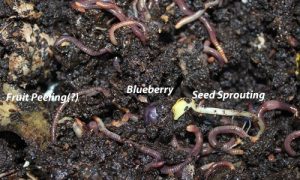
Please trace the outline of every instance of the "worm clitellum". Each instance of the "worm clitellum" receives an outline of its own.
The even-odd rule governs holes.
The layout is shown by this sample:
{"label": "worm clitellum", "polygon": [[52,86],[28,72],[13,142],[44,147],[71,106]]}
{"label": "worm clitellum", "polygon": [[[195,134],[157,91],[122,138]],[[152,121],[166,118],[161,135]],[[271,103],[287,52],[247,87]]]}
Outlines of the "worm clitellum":
{"label": "worm clitellum", "polygon": [[146,165],[145,166],[144,170],[147,171],[151,170],[152,169],[156,169],[162,167],[165,163],[165,161],[155,161],[151,162]]}
{"label": "worm clitellum", "polygon": [[[121,22],[125,21],[129,21],[129,18],[126,17],[121,9],[114,3],[109,3],[99,2],[99,1],[95,3],[100,7],[98,8],[104,9],[108,11],[117,17]],[[144,43],[145,43],[147,39],[144,35],[144,33],[135,25],[131,25],[133,26],[130,26],[134,34]]]}
{"label": "worm clitellum", "polygon": [[183,18],[178,22],[177,23],[175,26],[176,29],[178,29],[185,25],[186,24],[190,23],[190,22],[194,21],[200,17],[205,13],[205,9],[200,9],[202,10],[199,10],[195,13],[189,16]]}
{"label": "worm clitellum", "polygon": [[142,145],[140,145],[136,143],[129,140],[128,140],[125,142],[133,146],[139,150],[139,151],[152,157],[157,160],[161,160],[162,158],[161,152],[160,154],[158,151],[157,151]]}
{"label": "worm clitellum", "polygon": [[[122,9],[118,7],[116,3],[113,1],[105,1],[93,0],[91,1],[76,1],[71,4],[72,8],[81,12],[85,12],[86,9],[97,9],[95,8],[103,9],[109,12],[119,19],[119,21],[123,22],[124,21],[129,20],[129,18],[123,13]],[[145,39],[144,34],[137,26],[133,25],[129,27],[131,27],[134,34],[144,43],[146,42],[146,37]]]}
{"label": "worm clitellum", "polygon": [[120,143],[124,143],[124,141],[121,137],[121,136],[107,129],[102,120],[102,119],[96,116],[91,117],[98,123],[99,131],[103,133],[106,136],[111,139]]}
{"label": "worm clitellum", "polygon": [[[191,153],[192,149],[193,148],[187,147],[182,147],[179,143],[176,137],[174,135],[171,142],[171,146],[175,148],[179,151],[183,151],[189,153]],[[201,151],[201,155],[205,156],[211,154],[213,151],[214,153],[214,150],[210,145],[209,143],[203,143],[203,146]],[[235,140],[234,138],[234,142],[235,144]]]}
{"label": "worm clitellum", "polygon": [[219,62],[221,66],[223,66],[225,62],[224,59],[218,51],[208,46],[210,46],[210,41],[206,40],[204,43],[204,45],[203,52],[204,52],[211,55],[216,58]]}
{"label": "worm clitellum", "polygon": [[214,6],[218,5],[220,0],[216,0],[211,2],[206,2],[204,5],[204,9],[199,10],[196,12],[188,16],[181,19],[175,26],[176,29],[178,29],[182,27],[184,25],[196,20],[202,16],[208,8],[210,8]]}
{"label": "worm clitellum", "polygon": [[154,160],[150,163],[145,166],[145,171],[147,171],[153,168],[159,168],[164,165],[165,162],[162,160],[162,156],[161,153],[155,150],[150,148],[143,145],[140,145],[130,140],[125,140],[119,135],[107,129],[101,118],[97,117],[98,116],[93,116],[93,119],[98,123],[99,131],[109,138],[120,143],[124,143],[128,144],[132,146],[141,152],[150,156],[154,158]]}
{"label": "worm clitellum", "polygon": [[[197,159],[197,156],[200,152],[202,148],[203,144],[203,136],[199,128],[195,125],[190,125],[186,127],[186,131],[194,133],[196,138],[195,139],[196,143],[192,149],[191,148],[190,153],[184,162],[180,163],[176,165],[171,166],[165,165],[160,169],[160,172],[163,174],[174,174],[180,171],[193,160],[192,157],[196,157]],[[173,137],[173,142],[170,143],[174,145],[178,145],[177,139]]]}
{"label": "worm clitellum", "polygon": [[132,141],[128,140],[124,142],[127,143],[132,146],[139,150],[141,152],[150,156],[154,158],[153,161],[147,164],[144,169],[145,171],[149,171],[151,169],[158,168],[162,167],[165,163],[166,162],[162,160],[162,156],[161,153],[155,150],[145,146],[141,145],[138,144]]}
{"label": "worm clitellum", "polygon": [[[222,57],[224,62],[227,63],[228,63],[228,60],[225,54],[223,49],[220,45],[216,37],[216,33],[214,29],[207,19],[205,17],[201,16],[200,15],[199,19],[203,24],[207,30],[210,37],[211,42],[212,42]],[[182,12],[186,15],[190,16],[194,14],[194,12],[189,9],[185,1],[183,0],[174,0],[174,1],[179,7]]]}
{"label": "worm clitellum", "polygon": [[76,1],[71,3],[71,7],[76,10],[83,13],[86,12],[86,9],[94,9],[99,8],[96,4],[96,2],[99,0],[90,0],[88,1],[79,1],[81,2]]}

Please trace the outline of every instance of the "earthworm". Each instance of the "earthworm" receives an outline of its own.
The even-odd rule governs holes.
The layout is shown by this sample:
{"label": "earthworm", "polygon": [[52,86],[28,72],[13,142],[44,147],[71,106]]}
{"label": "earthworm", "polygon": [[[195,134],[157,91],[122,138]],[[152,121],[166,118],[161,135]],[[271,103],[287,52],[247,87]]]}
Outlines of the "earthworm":
{"label": "earthworm", "polygon": [[95,51],[82,44],[82,42],[81,42],[77,39],[68,35],[62,35],[61,37],[57,39],[54,45],[57,46],[61,45],[63,42],[68,41],[73,43],[74,45],[87,54],[91,56],[98,56],[108,52],[110,52],[111,54],[112,50],[108,48],[103,48],[98,51]]}
{"label": "earthworm", "polygon": [[[101,9],[103,9],[108,11],[114,15],[121,21],[127,20],[126,19],[126,17],[121,8],[119,8],[116,4],[116,3],[107,2],[97,1],[96,4]],[[120,16],[117,14],[121,14],[121,16]]]}
{"label": "earthworm", "polygon": [[180,9],[184,14],[189,16],[193,14],[194,12],[190,10],[188,6],[187,5],[184,0],[174,0],[174,1],[178,6]]}
{"label": "earthworm", "polygon": [[206,171],[216,162],[213,162],[203,165],[200,167],[201,171]]}
{"label": "earthworm", "polygon": [[[241,141],[239,137],[237,140],[235,138],[231,138],[228,142],[222,145],[223,150],[224,149],[227,149],[226,152],[232,155],[240,155],[244,154],[244,151],[240,149],[231,149],[242,142]],[[237,126],[237,123],[233,122],[228,122],[230,121],[226,118],[222,118],[221,121],[223,124],[224,125],[232,125]],[[249,123],[250,123],[249,128],[245,132],[247,133],[251,126],[251,120],[248,119]],[[243,130],[245,127],[247,122],[245,122],[242,128]],[[223,119],[223,123],[222,121]]]}
{"label": "earthworm", "polygon": [[165,161],[161,161],[162,157],[161,153],[160,153],[157,151],[143,145],[140,145],[130,140],[123,140],[119,135],[108,130],[105,126],[103,122],[100,117],[94,116],[93,115],[93,119],[97,122],[99,127],[99,131],[101,132],[109,138],[116,141],[120,143],[126,143],[132,146],[137,149],[141,152],[150,156],[154,158],[154,161],[150,163],[145,166],[145,171],[147,171],[153,168],[158,168],[164,165]]}
{"label": "earthworm", "polygon": [[291,156],[296,156],[297,154],[295,150],[291,147],[291,142],[296,139],[299,138],[300,138],[300,130],[293,132],[286,137],[284,141],[284,147],[287,153]]}
{"label": "earthworm", "polygon": [[224,59],[218,51],[210,47],[209,48],[210,42],[211,41],[206,40],[204,43],[204,45],[203,52],[211,55],[216,58],[219,62],[221,66],[223,66],[225,62],[225,60]]}
{"label": "earthworm", "polygon": [[176,23],[175,28],[178,29],[187,24],[192,22],[196,20],[205,13],[205,9],[200,9],[202,10],[199,10],[195,13],[189,16],[182,18],[180,21]]}
{"label": "earthworm", "polygon": [[[196,143],[193,148],[189,151],[190,154],[185,161],[179,164],[171,166],[168,166],[166,165],[161,168],[160,171],[162,174],[173,174],[178,172],[182,169],[188,164],[192,161],[192,157],[194,156],[195,157],[199,154],[202,148],[203,144],[203,136],[201,132],[197,126],[193,125],[190,125],[186,127],[186,131],[194,133],[196,141]],[[175,136],[173,136],[173,141],[171,144],[175,145],[179,145],[177,141]]]}
{"label": "earthworm", "polygon": [[[189,103],[183,98],[179,98],[173,106],[172,109],[174,120],[178,120],[183,114],[191,108],[196,112],[203,114],[219,115],[224,116],[240,116],[244,117],[251,118],[253,122],[257,123],[260,129],[264,129],[264,125],[261,120],[260,120],[256,114],[245,111],[234,110],[230,109],[224,109],[211,107],[207,107],[197,106],[196,102],[192,99]],[[261,134],[259,133],[255,136],[249,136],[249,137],[252,142],[256,142],[259,138]]]}
{"label": "earthworm", "polygon": [[181,170],[192,161],[192,158],[190,157],[188,157],[185,161],[177,165],[170,166],[164,165],[160,170],[161,173],[164,174],[174,174],[180,171]]}
{"label": "earthworm", "polygon": [[109,129],[103,128],[105,129],[101,129],[101,132],[111,139],[120,143],[123,143],[124,142],[121,137],[121,136],[108,130]]}
{"label": "earthworm", "polygon": [[137,25],[142,29],[145,34],[145,35],[142,36],[144,37],[140,37],[138,38],[143,39],[147,36],[146,33],[146,29],[145,25],[144,25],[141,23],[137,21],[131,20],[126,20],[128,21],[123,21],[112,26],[109,30],[109,37],[112,43],[112,44],[116,45],[118,44],[116,38],[114,34],[115,30],[124,26]]}
{"label": "earthworm", "polygon": [[[58,107],[53,119],[52,123],[51,132],[51,140],[54,144],[56,141],[56,132],[57,126],[60,116],[62,112],[68,104],[69,102],[67,101],[63,103]],[[91,96],[100,92],[104,94],[106,97],[110,96],[110,92],[107,90],[101,87],[95,87],[87,89],[80,91],[79,91],[73,94],[78,94],[78,96],[84,95]]]}
{"label": "earthworm", "polygon": [[[193,148],[186,147],[182,147],[178,142],[177,138],[174,135],[171,142],[171,146],[175,148],[180,151],[185,151],[183,152],[191,153],[192,149]],[[210,145],[209,143],[203,143],[203,147],[201,151],[201,155],[205,155],[204,156],[212,153],[214,150]]]}
{"label": "earthworm", "polygon": [[230,126],[220,126],[213,129],[209,132],[208,138],[210,145],[214,148],[221,147],[222,150],[226,152],[232,153],[236,153],[239,152],[240,154],[240,151],[229,151],[232,149],[232,145],[233,146],[231,141],[222,145],[217,141],[217,135],[222,134],[226,134],[230,133],[231,134],[235,134],[242,138],[245,138],[250,136],[241,128],[237,126],[232,126],[228,125]]}
{"label": "earthworm", "polygon": [[196,20],[202,16],[208,8],[210,8],[219,4],[219,0],[215,0],[215,1],[205,3],[204,5],[204,9],[199,10],[196,12],[188,16],[181,19],[175,26],[176,29],[178,29],[185,25],[186,24],[187,24]]}
{"label": "earthworm", "polygon": [[228,142],[224,143],[220,143],[220,145],[218,145],[224,149],[227,149],[228,150],[236,146],[237,145],[237,141],[233,136]]}
{"label": "earthworm", "polygon": [[165,163],[165,161],[154,161],[150,163],[149,163],[145,166],[144,171],[149,171],[151,169],[156,169],[162,167]]}
{"label": "earthworm", "polygon": [[[216,37],[216,33],[215,31],[209,22],[205,17],[201,16],[200,15],[199,19],[204,25],[207,30],[210,37],[211,42],[212,42],[220,54],[222,56],[225,63],[228,63],[228,60],[225,54],[223,49],[220,45]],[[194,12],[190,10],[184,0],[174,0],[174,1],[179,7],[182,12],[186,15],[190,16],[194,14]]]}
{"label": "earthworm", "polygon": [[136,143],[129,140],[125,141],[125,142],[133,146],[139,150],[139,151],[152,157],[157,160],[161,160],[162,158],[162,157],[161,153],[157,151],[142,145],[140,145]]}
{"label": "earthworm", "polygon": [[[106,3],[98,1],[95,3],[100,7],[98,8],[104,9],[111,13],[115,16],[122,22],[128,20],[128,19],[124,14],[122,10],[114,3]],[[136,25],[132,25],[131,28],[134,34],[144,43],[146,42],[146,37],[144,35]]]}
{"label": "earthworm", "polygon": [[270,100],[265,102],[261,105],[261,106],[258,111],[258,122],[260,126],[260,129],[257,136],[259,137],[264,131],[265,129],[264,115],[267,111],[274,110],[283,110],[288,111],[294,114],[295,117],[299,117],[299,112],[296,107],[293,106],[276,100]]}
{"label": "earthworm", "polygon": [[199,154],[202,148],[203,144],[203,136],[201,132],[197,126],[195,125],[190,125],[186,127],[186,129],[189,133],[190,132],[194,133],[195,137],[195,142],[196,142],[190,154],[195,157]]}
{"label": "earthworm", "polygon": [[125,16],[120,8],[113,2],[108,2],[96,0],[92,0],[90,1],[76,1],[71,4],[72,8],[81,12],[85,12],[86,9],[103,9],[108,11],[118,18],[121,22],[122,21],[126,20],[126,16]]}
{"label": "earthworm", "polygon": [[236,149],[230,149],[225,152],[229,154],[232,155],[243,155],[244,154],[244,150],[238,149],[234,148]]}
{"label": "earthworm", "polygon": [[226,161],[218,161],[220,162],[216,162],[211,165],[205,174],[205,179],[207,180],[212,174],[213,173],[218,169],[221,167],[228,168],[230,170],[235,170],[235,169],[234,165],[230,162]]}
{"label": "earthworm", "polygon": [[220,54],[223,58],[223,61],[226,63],[228,63],[228,60],[225,54],[223,49],[219,43],[216,37],[216,33],[215,31],[209,22],[205,17],[201,16],[199,19],[204,25],[206,28],[209,34],[211,42],[212,42]]}
{"label": "earthworm", "polygon": [[99,0],[85,0],[83,1],[75,1],[71,3],[71,7],[76,10],[80,12],[84,12],[83,13],[87,10],[85,9],[95,9],[99,7],[96,4],[96,2]]}

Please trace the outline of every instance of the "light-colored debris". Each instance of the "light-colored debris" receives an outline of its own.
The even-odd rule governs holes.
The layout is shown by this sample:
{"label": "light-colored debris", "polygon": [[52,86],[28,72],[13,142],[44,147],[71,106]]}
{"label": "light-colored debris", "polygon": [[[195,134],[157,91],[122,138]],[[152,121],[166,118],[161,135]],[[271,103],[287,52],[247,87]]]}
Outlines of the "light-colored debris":
{"label": "light-colored debris", "polygon": [[19,3],[14,3],[13,10],[17,12],[19,17],[25,18],[36,19],[40,18],[42,14],[41,12],[38,12],[34,10],[34,4],[32,3],[27,3],[23,1],[19,1]]}
{"label": "light-colored debris", "polygon": [[15,103],[16,102],[4,101],[0,101],[0,125],[2,126],[6,126],[11,123],[11,121],[10,116],[12,112],[18,112],[19,110]]}
{"label": "light-colored debris", "polygon": [[265,42],[266,42],[265,38],[263,33],[261,33],[257,35],[257,39],[253,42],[250,42],[250,46],[251,44],[254,48],[255,47],[260,50],[264,48],[266,48]]}
{"label": "light-colored debris", "polygon": [[[19,22],[14,24],[14,27],[10,26],[2,31],[0,35],[4,35],[5,40],[14,44],[15,51],[10,54],[5,54],[3,59],[9,61],[9,74],[10,80],[15,81],[22,79],[24,79],[20,77],[30,76],[36,73],[36,71],[43,69],[44,76],[40,77],[46,77],[48,72],[45,68],[45,63],[49,58],[53,56],[53,52],[51,49],[55,42],[56,38],[49,35],[42,31],[40,27],[36,24],[32,25],[28,23]],[[28,81],[21,82],[19,83],[25,88]],[[8,35],[12,33],[13,31],[15,36],[11,39]],[[21,23],[21,29],[20,26]]]}

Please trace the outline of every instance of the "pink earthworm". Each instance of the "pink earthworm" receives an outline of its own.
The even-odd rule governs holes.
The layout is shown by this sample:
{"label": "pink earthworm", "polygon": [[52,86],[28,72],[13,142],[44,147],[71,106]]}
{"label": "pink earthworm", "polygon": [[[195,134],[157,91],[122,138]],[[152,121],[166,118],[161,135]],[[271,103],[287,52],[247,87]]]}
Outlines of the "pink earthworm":
{"label": "pink earthworm", "polygon": [[72,42],[74,45],[87,54],[91,56],[98,56],[102,55],[106,53],[110,53],[113,51],[109,48],[103,48],[97,51],[95,51],[91,49],[86,46],[81,42],[77,39],[68,35],[62,35],[61,37],[57,39],[54,45],[57,46],[61,45],[64,42],[69,41],[67,42]]}
{"label": "pink earthworm", "polygon": [[284,147],[287,153],[291,156],[296,156],[297,154],[295,150],[291,147],[291,142],[296,139],[299,138],[300,138],[300,130],[293,132],[286,137],[284,141]]}

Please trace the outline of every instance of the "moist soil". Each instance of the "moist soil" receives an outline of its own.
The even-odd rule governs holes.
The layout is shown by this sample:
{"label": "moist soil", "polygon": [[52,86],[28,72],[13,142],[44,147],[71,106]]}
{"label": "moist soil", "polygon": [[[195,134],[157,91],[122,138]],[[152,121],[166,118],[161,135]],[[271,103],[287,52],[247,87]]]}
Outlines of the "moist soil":
{"label": "moist soil", "polygon": [[[194,144],[194,135],[186,131],[186,125],[194,124],[201,128],[206,143],[208,133],[212,128],[222,125],[221,116],[201,115],[191,111],[186,112],[178,121],[174,121],[171,108],[180,97],[191,97],[193,91],[210,92],[221,90],[228,92],[265,92],[265,100],[279,100],[300,107],[298,66],[295,59],[300,50],[300,2],[296,0],[277,1],[273,0],[223,1],[222,5],[208,9],[205,15],[213,25],[229,62],[222,67],[217,61],[208,63],[210,56],[203,52],[204,41],[210,39],[207,31],[200,21],[190,23],[177,30],[174,26],[184,15],[176,5],[172,6],[170,0],[153,1],[154,5],[150,10],[151,18],[148,22],[141,16],[135,19],[142,22],[147,26],[149,38],[145,45],[127,28],[121,28],[115,32],[119,45],[113,46],[110,42],[108,35],[109,28],[118,21],[112,14],[98,9],[88,10],[84,13],[72,9],[69,1],[58,0],[46,1],[22,1],[0,0],[0,70],[1,105],[9,106],[9,114],[5,117],[2,113],[0,121],[9,120],[5,126],[2,122],[0,129],[0,174],[13,170],[6,178],[51,179],[204,179],[203,165],[224,160],[231,162],[236,166],[235,172],[220,168],[208,179],[300,179],[300,157],[289,157],[283,147],[284,138],[290,133],[299,129],[300,125],[291,113],[280,111],[271,111],[265,114],[267,129],[257,143],[245,142],[239,147],[246,152],[238,156],[230,155],[217,149],[214,153],[194,159],[189,166],[193,171],[172,175],[161,174],[158,168],[144,172],[144,167],[152,161],[152,157],[139,151],[131,146],[113,141],[100,133],[86,130],[81,138],[76,137],[72,127],[75,117],[88,124],[94,115],[101,117],[109,130],[120,136],[159,151],[168,165],[178,164],[184,161],[188,154],[169,145],[174,134],[183,146],[190,146]],[[50,142],[50,131],[52,120],[59,102],[22,101],[5,103],[7,92],[15,91],[28,94],[37,93],[44,94],[55,83],[54,94],[64,95],[97,86],[108,89],[111,93],[110,98],[100,94],[89,96],[80,96],[78,102],[70,102],[61,115],[67,120],[57,125],[57,143]],[[63,46],[54,46],[55,40],[65,33],[78,39],[91,48],[96,50],[105,47],[113,48],[114,52],[95,57],[87,55],[71,43]],[[231,99],[224,101],[211,99],[204,102],[205,106],[228,109],[247,110],[250,104],[256,112],[262,102],[257,100]],[[163,87],[175,87],[170,97],[165,94],[141,94],[125,93],[128,85]],[[155,102],[158,114],[157,122],[145,122],[143,114],[146,107]],[[116,2],[127,16],[134,18],[131,1],[120,1]],[[124,122],[120,126],[112,125],[113,120],[121,120],[125,112],[124,107],[137,117]],[[204,1],[186,1],[193,11],[203,8]],[[235,117],[232,121],[241,127],[248,119]],[[296,151],[300,152],[300,141],[294,140],[292,146]],[[253,123],[248,134],[255,134],[259,128]],[[226,141],[230,136],[222,136],[220,140]]]}

